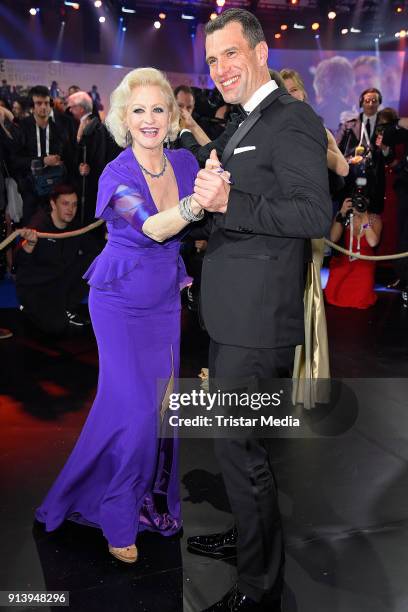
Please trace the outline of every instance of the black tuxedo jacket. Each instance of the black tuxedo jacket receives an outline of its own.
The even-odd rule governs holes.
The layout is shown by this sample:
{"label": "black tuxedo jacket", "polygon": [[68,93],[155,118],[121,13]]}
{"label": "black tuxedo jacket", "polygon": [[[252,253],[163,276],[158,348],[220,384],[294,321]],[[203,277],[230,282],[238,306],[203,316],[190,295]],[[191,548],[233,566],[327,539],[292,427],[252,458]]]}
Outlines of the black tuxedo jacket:
{"label": "black tuxedo jacket", "polygon": [[309,105],[296,100],[279,87],[267,97],[243,122],[227,144],[222,159],[223,166],[230,172],[234,184],[231,190],[226,214],[216,213],[213,217],[212,229],[203,266],[201,301],[204,321],[210,337],[218,343],[247,347],[270,348],[295,345],[303,342],[304,335],[303,304],[305,239],[319,238],[328,233],[331,224],[332,208],[328,186],[327,160],[327,139],[323,125]]}

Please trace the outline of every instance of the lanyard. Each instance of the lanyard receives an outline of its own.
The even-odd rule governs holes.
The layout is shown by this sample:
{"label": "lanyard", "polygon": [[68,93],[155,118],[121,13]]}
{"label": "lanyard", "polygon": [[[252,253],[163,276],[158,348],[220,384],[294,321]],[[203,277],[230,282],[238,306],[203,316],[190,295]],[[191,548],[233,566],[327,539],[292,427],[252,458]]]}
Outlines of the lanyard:
{"label": "lanyard", "polygon": [[366,126],[363,120],[362,121],[362,125],[360,141],[358,146],[361,146],[364,138],[366,139],[367,146],[370,147],[371,142],[369,137],[368,134]]}
{"label": "lanyard", "polygon": [[[37,156],[40,157],[42,156],[41,146],[40,133],[40,129],[38,125],[36,123],[36,128],[37,150]],[[49,124],[48,122],[45,132],[46,140],[45,151],[45,155],[49,157]]]}

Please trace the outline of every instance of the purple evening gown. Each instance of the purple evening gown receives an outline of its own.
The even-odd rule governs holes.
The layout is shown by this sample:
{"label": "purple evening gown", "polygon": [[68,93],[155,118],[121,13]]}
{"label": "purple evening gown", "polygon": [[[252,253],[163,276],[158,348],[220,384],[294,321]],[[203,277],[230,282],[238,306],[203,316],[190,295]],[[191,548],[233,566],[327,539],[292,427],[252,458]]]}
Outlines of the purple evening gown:
{"label": "purple evening gown", "polygon": [[[158,412],[161,406],[157,391],[157,380],[168,381],[172,372],[177,378],[179,369],[180,323],[180,287],[186,279],[185,267],[179,254],[180,234],[162,243],[157,243],[143,234],[141,228],[146,218],[157,213],[145,179],[132,151],[129,147],[106,167],[100,179],[96,215],[107,220],[108,243],[84,276],[90,283],[89,306],[99,351],[99,379],[96,397],[80,436],[69,458],[36,514],[37,519],[45,524],[47,532],[54,530],[66,519],[101,528],[108,542],[114,547],[125,547],[135,542],[138,531],[147,529],[171,536],[181,527],[178,473],[178,440],[158,437]],[[176,176],[180,198],[192,193],[198,166],[193,156],[184,149],[165,152]]]}

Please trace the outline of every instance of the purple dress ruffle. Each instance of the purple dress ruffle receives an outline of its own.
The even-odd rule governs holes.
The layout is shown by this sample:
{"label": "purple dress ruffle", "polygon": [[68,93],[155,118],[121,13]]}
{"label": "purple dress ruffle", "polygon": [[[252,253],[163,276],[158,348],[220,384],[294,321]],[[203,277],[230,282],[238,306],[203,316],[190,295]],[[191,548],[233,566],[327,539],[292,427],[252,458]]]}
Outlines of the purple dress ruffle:
{"label": "purple dress ruffle", "polygon": [[[99,350],[99,377],[96,397],[80,436],[69,458],[36,514],[37,519],[45,524],[47,532],[56,529],[65,519],[100,528],[112,546],[123,547],[134,543],[138,532],[146,529],[171,536],[181,528],[178,471],[178,439],[160,437],[159,426],[160,397],[158,393],[158,381],[162,381],[162,392],[173,371],[176,378],[179,370],[180,322],[180,288],[189,281],[179,251],[181,234],[159,244],[141,232],[143,222],[157,211],[142,172],[131,149],[127,149],[106,167],[100,179],[96,215],[107,220],[108,240],[106,247],[91,265],[84,277],[90,285],[89,307]],[[198,166],[193,156],[185,150],[165,151],[176,177],[180,198],[192,193]]]}

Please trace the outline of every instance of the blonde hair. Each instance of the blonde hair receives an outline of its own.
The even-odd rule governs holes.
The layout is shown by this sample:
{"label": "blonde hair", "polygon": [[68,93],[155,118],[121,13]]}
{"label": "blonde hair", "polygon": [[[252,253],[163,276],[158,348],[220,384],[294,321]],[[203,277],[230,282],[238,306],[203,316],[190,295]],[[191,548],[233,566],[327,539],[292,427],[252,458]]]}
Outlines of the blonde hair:
{"label": "blonde hair", "polygon": [[138,87],[149,86],[158,86],[161,90],[167,102],[170,116],[170,124],[168,133],[168,137],[172,140],[176,138],[179,131],[179,108],[176,102],[171,85],[163,73],[155,68],[146,67],[133,70],[126,75],[118,86],[112,93],[110,97],[110,108],[105,121],[106,126],[116,142],[121,147],[126,147],[129,143],[127,136],[128,131],[125,119],[130,96],[133,89]]}
{"label": "blonde hair", "polygon": [[292,79],[297,87],[303,92],[304,96],[304,100],[306,101],[308,97],[303,80],[300,75],[296,70],[292,69],[285,68],[280,71],[280,75],[284,81],[290,79]]}

